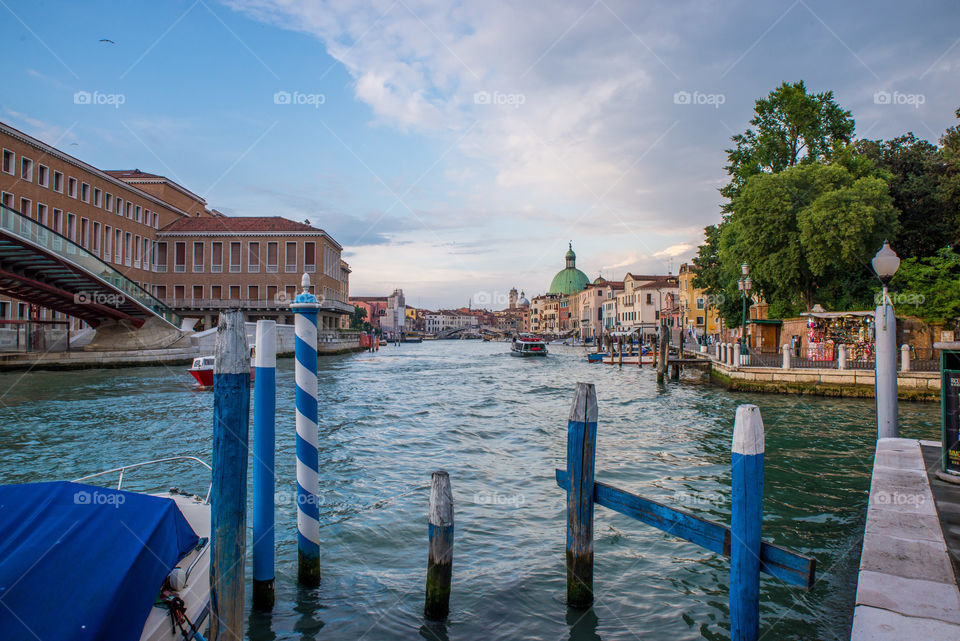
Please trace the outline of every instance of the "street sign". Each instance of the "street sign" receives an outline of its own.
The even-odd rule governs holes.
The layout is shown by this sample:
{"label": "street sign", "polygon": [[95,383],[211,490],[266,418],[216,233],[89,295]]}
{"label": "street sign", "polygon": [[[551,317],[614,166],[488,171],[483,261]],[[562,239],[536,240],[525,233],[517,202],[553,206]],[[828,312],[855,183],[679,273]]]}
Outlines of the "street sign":
{"label": "street sign", "polygon": [[960,475],[960,370],[952,369],[943,369],[941,384],[942,427],[942,467],[945,472]]}

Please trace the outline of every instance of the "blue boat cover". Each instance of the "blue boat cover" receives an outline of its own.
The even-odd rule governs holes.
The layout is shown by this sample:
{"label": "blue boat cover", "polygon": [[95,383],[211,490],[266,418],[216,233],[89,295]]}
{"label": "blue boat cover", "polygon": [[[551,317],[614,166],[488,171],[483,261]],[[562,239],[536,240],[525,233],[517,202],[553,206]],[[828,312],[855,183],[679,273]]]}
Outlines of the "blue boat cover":
{"label": "blue boat cover", "polygon": [[66,482],[50,482],[0,486],[0,606],[0,637],[6,641],[25,639],[49,641],[86,640],[134,641],[138,638],[168,572],[198,543],[198,538],[172,499]]}

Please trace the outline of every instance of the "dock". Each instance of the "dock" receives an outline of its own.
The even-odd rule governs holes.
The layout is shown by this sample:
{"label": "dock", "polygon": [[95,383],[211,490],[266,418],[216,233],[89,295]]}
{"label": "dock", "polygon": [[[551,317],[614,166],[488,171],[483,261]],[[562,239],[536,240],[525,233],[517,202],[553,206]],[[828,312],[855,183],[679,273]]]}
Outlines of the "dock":
{"label": "dock", "polygon": [[885,438],[878,441],[874,463],[859,574],[851,641],[890,641],[908,639],[960,640],[960,591],[958,587],[958,572],[960,557],[960,485],[943,481],[936,475],[940,468],[940,442],[899,438]]}

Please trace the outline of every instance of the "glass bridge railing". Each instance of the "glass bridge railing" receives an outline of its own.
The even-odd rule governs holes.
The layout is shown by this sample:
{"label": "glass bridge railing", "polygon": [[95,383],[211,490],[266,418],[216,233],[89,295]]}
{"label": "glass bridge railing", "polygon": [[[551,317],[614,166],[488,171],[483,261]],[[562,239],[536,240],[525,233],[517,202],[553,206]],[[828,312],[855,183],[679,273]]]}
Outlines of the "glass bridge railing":
{"label": "glass bridge railing", "polygon": [[181,319],[161,302],[118,271],[82,247],[32,219],[6,207],[0,207],[0,229],[14,236],[29,242],[80,267],[97,278],[109,284],[128,298],[138,303],[177,328],[181,327]]}

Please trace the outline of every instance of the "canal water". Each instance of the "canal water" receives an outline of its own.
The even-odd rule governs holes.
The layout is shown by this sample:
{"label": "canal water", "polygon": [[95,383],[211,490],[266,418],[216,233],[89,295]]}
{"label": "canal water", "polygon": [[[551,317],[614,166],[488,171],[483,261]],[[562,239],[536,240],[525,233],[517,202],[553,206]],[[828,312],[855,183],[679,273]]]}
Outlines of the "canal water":
{"label": "canal water", "polygon": [[[727,639],[727,560],[598,506],[595,524],[595,606],[587,612],[570,610],[564,604],[564,493],[555,484],[554,469],[564,466],[567,415],[577,380],[596,383],[599,402],[597,479],[713,519],[728,521],[730,504],[730,445],[735,407],[743,402],[759,405],[766,426],[765,539],[817,558],[817,584],[806,593],[765,577],[761,586],[761,628],[765,639],[847,639],[849,635],[875,435],[873,401],[733,393],[692,381],[657,387],[652,370],[587,364],[580,348],[556,347],[547,359],[511,359],[506,343],[443,341],[382,348],[379,353],[319,358],[322,587],[317,590],[296,589],[294,390],[292,358],[278,362],[277,469],[277,602],[273,615],[249,615],[249,639],[497,639],[646,640]],[[211,458],[212,393],[192,390],[183,366],[72,372],[35,372],[0,374],[0,483],[70,478],[140,460],[185,454]],[[451,474],[456,510],[456,535],[451,614],[447,625],[424,625],[422,614],[427,546],[427,507],[430,472],[441,467]],[[209,480],[200,470],[185,466],[129,474],[124,487],[157,490],[173,485],[201,492]],[[902,436],[938,438],[939,409],[936,404],[900,404]]]}

